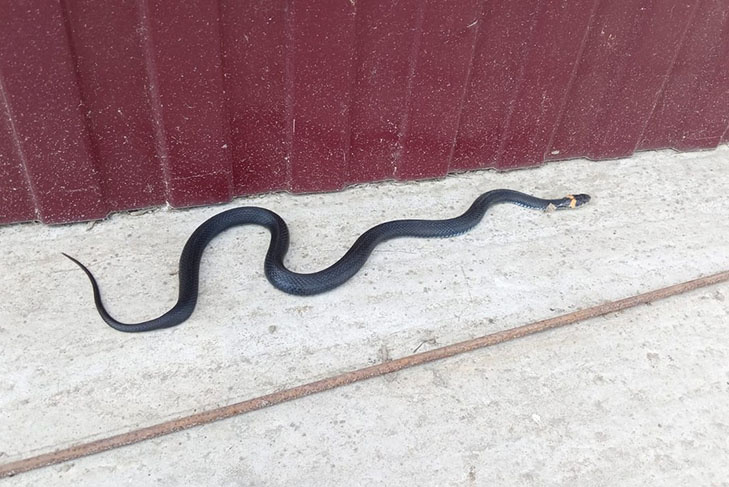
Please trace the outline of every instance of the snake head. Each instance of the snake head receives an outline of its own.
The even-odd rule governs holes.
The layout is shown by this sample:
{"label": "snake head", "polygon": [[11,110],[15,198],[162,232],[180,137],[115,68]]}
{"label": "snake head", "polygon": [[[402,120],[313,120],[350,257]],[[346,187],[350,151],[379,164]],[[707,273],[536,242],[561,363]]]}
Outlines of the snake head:
{"label": "snake head", "polygon": [[568,195],[557,203],[556,208],[559,209],[570,209],[579,207],[589,202],[591,198],[588,194],[577,194],[575,195]]}

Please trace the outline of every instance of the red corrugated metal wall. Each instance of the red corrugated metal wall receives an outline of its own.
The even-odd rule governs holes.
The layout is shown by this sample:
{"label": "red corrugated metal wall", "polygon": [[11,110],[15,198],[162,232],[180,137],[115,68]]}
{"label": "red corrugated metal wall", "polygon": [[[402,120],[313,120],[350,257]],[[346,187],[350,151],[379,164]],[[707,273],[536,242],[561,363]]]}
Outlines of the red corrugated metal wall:
{"label": "red corrugated metal wall", "polygon": [[0,223],[33,220],[55,223],[102,217],[112,211],[170,203],[177,207],[226,201],[236,195],[276,190],[324,191],[363,181],[440,177],[451,171],[487,167],[505,169],[582,156],[598,159],[628,156],[636,150],[670,147],[685,150],[714,147],[729,138],[729,4],[724,0],[439,0],[364,1],[360,0],[234,0],[173,2],[157,0],[62,0],[58,2],[0,0]]}

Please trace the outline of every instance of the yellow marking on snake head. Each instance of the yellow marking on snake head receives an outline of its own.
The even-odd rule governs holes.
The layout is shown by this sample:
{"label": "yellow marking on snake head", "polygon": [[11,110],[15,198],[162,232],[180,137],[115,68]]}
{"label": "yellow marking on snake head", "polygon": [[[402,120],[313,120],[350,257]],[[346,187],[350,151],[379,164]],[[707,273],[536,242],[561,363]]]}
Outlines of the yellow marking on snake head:
{"label": "yellow marking on snake head", "polygon": [[573,195],[569,194],[571,195],[566,195],[566,198],[570,199],[569,207],[571,208],[575,208],[577,203],[577,202],[576,198]]}

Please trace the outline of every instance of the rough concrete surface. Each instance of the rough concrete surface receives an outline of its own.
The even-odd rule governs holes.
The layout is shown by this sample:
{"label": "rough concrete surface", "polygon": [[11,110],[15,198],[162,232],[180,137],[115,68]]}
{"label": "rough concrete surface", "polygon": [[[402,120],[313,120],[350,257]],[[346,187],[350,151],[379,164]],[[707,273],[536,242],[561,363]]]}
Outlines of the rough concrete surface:
{"label": "rough concrete surface", "polygon": [[[104,222],[56,227],[28,224],[0,228],[0,289],[0,464],[241,400],[360,367],[729,269],[729,147],[686,155],[669,151],[642,153],[630,159],[605,162],[577,160],[508,173],[476,172],[431,182],[366,185],[333,194],[259,196],[216,207],[111,216]],[[729,285],[719,285],[639,308],[320,394],[246,415],[0,481],[0,485],[304,485],[729,485]],[[585,191],[595,199],[580,211],[543,213],[506,205],[493,208],[473,232],[448,240],[401,239],[379,246],[362,272],[342,287],[318,297],[287,296],[268,285],[261,266],[269,238],[263,228],[234,228],[213,242],[203,258],[201,294],[194,316],[180,327],[144,334],[123,334],[106,327],[95,312],[87,278],[59,252],[76,256],[96,273],[109,309],[124,321],[148,319],[169,308],[176,298],[176,264],[185,239],[204,219],[226,208],[250,204],[268,207],[286,218],[292,234],[289,267],[311,272],[335,261],[361,232],[378,222],[398,218],[441,218],[461,213],[480,192],[506,186],[549,198]]]}

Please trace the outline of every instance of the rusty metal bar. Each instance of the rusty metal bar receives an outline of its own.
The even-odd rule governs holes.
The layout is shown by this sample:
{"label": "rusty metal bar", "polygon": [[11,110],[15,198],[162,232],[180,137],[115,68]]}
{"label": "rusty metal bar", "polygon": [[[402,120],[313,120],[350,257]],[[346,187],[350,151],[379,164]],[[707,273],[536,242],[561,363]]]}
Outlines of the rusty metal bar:
{"label": "rusty metal bar", "polygon": [[581,310],[431,350],[348,372],[222,407],[205,411],[143,428],[0,465],[0,479],[5,477],[103,452],[246,413],[375,377],[498,344],[544,331],[577,323],[586,320],[680,294],[703,287],[729,281],[729,270],[711,275],[619,300],[605,303]]}

